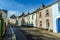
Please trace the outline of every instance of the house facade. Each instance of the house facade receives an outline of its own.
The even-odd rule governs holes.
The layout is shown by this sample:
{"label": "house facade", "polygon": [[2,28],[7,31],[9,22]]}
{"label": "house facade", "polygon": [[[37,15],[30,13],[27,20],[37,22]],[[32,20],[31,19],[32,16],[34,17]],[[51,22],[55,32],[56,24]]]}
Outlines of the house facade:
{"label": "house facade", "polygon": [[25,15],[23,12],[21,16],[20,14],[18,21],[18,25],[24,25],[25,23],[24,17]]}
{"label": "house facade", "polygon": [[[45,29],[51,30],[56,33],[60,32],[60,1],[57,1],[53,3],[54,4],[49,5],[43,9],[38,10],[36,14],[37,14],[37,27]],[[43,8],[43,7],[42,6],[42,8]],[[38,15],[39,15],[39,16],[38,17]]]}
{"label": "house facade", "polygon": [[7,15],[7,10],[0,10],[0,14],[2,18],[6,24],[7,25],[8,24],[7,21],[7,17],[8,13]]}
{"label": "house facade", "polygon": [[53,27],[52,20],[52,6],[43,7],[45,6],[43,4],[40,9],[41,10],[38,10],[36,14],[37,14],[37,27],[40,28],[46,29],[49,30],[53,30],[52,27]]}
{"label": "house facade", "polygon": [[23,25],[22,24],[26,26],[29,26],[36,27],[36,13],[29,13],[25,15],[24,14],[20,15],[19,18],[20,22],[19,20],[19,25]]}
{"label": "house facade", "polygon": [[8,24],[7,19],[7,10],[0,10],[0,38],[4,35],[7,24]]}
{"label": "house facade", "polygon": [[36,13],[32,12],[34,13],[29,14],[25,17],[27,17],[27,22],[28,26],[31,26],[36,27]]}
{"label": "house facade", "polygon": [[15,15],[12,15],[9,20],[9,24],[14,24],[15,26],[16,22],[17,19]]}
{"label": "house facade", "polygon": [[36,14],[37,14],[37,27],[40,28],[51,30],[56,33],[60,32],[60,1],[57,1],[53,3],[52,4],[47,6],[48,7],[43,8],[43,5],[40,10],[38,10]]}
{"label": "house facade", "polygon": [[58,1],[53,5],[52,6],[52,16],[53,22],[52,20],[53,24],[53,32],[59,33],[60,31],[60,1]]}
{"label": "house facade", "polygon": [[33,25],[33,27],[42,28],[43,29],[47,29],[49,32],[50,30],[56,33],[60,32],[60,1],[59,0],[55,2],[47,6],[46,7],[43,3],[40,8],[33,12],[28,15],[28,13],[25,17],[24,15],[25,24],[26,26],[26,24],[30,26]]}

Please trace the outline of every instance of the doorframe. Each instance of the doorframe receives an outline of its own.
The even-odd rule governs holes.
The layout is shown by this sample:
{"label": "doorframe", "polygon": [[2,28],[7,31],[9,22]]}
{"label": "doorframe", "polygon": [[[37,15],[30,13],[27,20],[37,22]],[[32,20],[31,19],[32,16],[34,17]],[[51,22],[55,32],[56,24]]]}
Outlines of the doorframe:
{"label": "doorframe", "polygon": [[[58,25],[59,24],[55,23],[57,25],[55,25],[57,33],[58,33],[58,27],[57,29]],[[57,16],[55,19],[56,22],[59,22],[56,20],[60,18],[60,16]]]}
{"label": "doorframe", "polygon": [[58,34],[59,32],[59,25],[58,20],[59,22],[60,20],[59,21],[60,18],[60,17],[56,19],[56,26]]}

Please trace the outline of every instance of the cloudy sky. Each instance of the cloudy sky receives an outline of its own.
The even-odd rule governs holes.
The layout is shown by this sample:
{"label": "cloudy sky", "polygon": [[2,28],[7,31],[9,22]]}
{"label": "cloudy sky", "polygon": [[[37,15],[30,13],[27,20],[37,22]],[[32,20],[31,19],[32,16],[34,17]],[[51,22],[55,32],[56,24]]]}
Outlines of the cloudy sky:
{"label": "cloudy sky", "polygon": [[36,9],[40,7],[41,3],[45,3],[43,4],[48,5],[51,3],[55,2],[57,0],[0,0],[0,9],[8,10],[8,17],[9,17],[13,14],[14,14],[18,16],[21,14],[22,14],[22,12],[26,13],[35,11]]}

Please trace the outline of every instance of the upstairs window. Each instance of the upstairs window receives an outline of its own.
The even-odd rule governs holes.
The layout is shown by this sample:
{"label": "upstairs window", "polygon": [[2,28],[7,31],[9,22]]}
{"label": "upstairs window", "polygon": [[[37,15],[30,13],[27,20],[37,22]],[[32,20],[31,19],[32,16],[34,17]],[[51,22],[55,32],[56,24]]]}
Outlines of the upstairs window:
{"label": "upstairs window", "polygon": [[30,15],[29,18],[30,20]]}
{"label": "upstairs window", "polygon": [[40,19],[42,15],[40,11],[39,16]]}
{"label": "upstairs window", "polygon": [[34,13],[32,16],[32,21],[34,17]]}
{"label": "upstairs window", "polygon": [[46,10],[47,14],[49,11],[50,10]]}
{"label": "upstairs window", "polygon": [[60,3],[59,1],[58,8],[59,13],[60,11]]}
{"label": "upstairs window", "polygon": [[46,17],[50,16],[49,15],[49,10],[46,10]]}

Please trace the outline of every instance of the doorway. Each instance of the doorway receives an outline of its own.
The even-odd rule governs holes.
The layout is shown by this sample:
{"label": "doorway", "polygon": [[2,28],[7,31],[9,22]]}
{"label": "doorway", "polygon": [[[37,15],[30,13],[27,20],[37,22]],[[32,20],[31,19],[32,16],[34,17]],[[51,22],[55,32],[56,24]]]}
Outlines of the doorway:
{"label": "doorway", "polygon": [[60,19],[59,17],[56,21],[57,27],[56,25],[57,29],[58,34],[60,31]]}
{"label": "doorway", "polygon": [[50,26],[49,19],[46,19],[46,28],[48,31]]}

